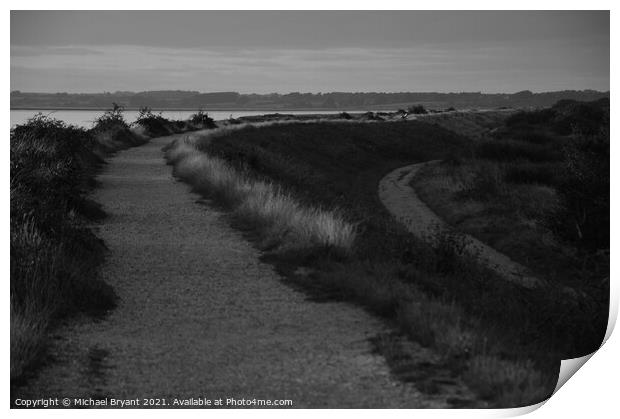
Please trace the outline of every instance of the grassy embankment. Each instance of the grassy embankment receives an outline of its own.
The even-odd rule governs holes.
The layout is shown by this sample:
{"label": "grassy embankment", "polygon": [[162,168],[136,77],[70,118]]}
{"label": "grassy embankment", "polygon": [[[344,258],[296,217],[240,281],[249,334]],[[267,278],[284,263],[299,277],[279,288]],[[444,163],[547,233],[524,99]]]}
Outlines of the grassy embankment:
{"label": "grassy embankment", "polygon": [[99,205],[87,198],[88,194],[96,185],[95,176],[108,154],[149,141],[149,137],[202,128],[207,121],[168,121],[147,111],[131,127],[123,120],[122,109],[116,107],[99,118],[93,128],[89,130],[66,125],[62,122],[40,115],[11,130],[10,142],[11,162],[11,186],[10,245],[11,250],[10,305],[10,342],[11,352],[10,367],[11,381],[16,382],[43,359],[47,332],[59,318],[82,312],[92,315],[100,315],[115,305],[116,298],[113,289],[98,278],[98,269],[105,256],[105,245],[95,235],[88,224],[105,216]]}
{"label": "grassy embankment", "polygon": [[561,102],[549,109],[515,114],[472,145],[470,152],[448,159],[442,165],[425,167],[411,183],[426,203],[443,218],[459,230],[475,236],[530,268],[538,275],[554,283],[560,283],[588,293],[596,300],[608,292],[608,283],[600,280],[609,276],[609,100],[590,103]]}
{"label": "grassy embankment", "polygon": [[[377,196],[377,182],[390,170],[413,162],[438,159],[469,152],[472,141],[437,126],[424,123],[403,121],[395,123],[363,123],[347,122],[297,123],[222,131],[192,143],[179,141],[168,150],[169,162],[175,165],[175,173],[205,194],[218,198],[234,210],[236,225],[254,234],[257,244],[266,251],[266,259],[276,264],[282,273],[319,299],[340,299],[358,302],[368,309],[391,320],[409,337],[440,352],[443,362],[493,406],[508,407],[535,403],[550,395],[556,383],[560,359],[580,356],[593,350],[601,341],[605,329],[591,326],[597,312],[595,307],[574,306],[564,300],[553,290],[526,290],[506,282],[459,253],[458,239],[445,235],[434,249],[414,238],[385,211]],[[253,185],[271,185],[269,189],[295,202],[294,208],[320,208],[339,220],[339,231],[349,231],[352,224],[355,228],[355,241],[313,240],[297,241],[299,222],[279,223],[277,218],[294,219],[269,205],[272,199],[257,200],[257,207],[244,206],[244,200],[225,198],[230,188],[217,187],[221,176],[234,180],[241,194],[253,195]],[[423,388],[438,390],[431,374],[425,378],[415,374],[422,366],[409,364],[406,353],[391,353],[387,359],[400,377],[414,380]]]}
{"label": "grassy embankment", "polygon": [[432,113],[418,116],[420,121],[431,123],[473,139],[479,139],[489,134],[508,117],[516,112],[515,110],[490,110],[488,111],[457,111],[438,113]]}

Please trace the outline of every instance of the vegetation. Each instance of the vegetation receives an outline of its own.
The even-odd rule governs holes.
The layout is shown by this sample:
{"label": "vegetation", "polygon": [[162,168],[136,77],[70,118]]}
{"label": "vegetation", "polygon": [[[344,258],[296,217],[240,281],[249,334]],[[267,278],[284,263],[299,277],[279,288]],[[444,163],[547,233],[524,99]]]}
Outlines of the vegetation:
{"label": "vegetation", "polygon": [[453,131],[472,139],[480,139],[485,138],[507,118],[515,111],[490,111],[480,112],[460,111],[456,112],[454,108],[450,108],[443,113],[432,114],[423,116],[425,121],[436,124],[442,127]]}
{"label": "vegetation", "polygon": [[[384,116],[372,113],[347,121],[283,122],[281,114],[259,127],[237,124],[193,140],[176,141],[165,153],[176,174],[202,193],[211,196],[232,210],[234,224],[248,232],[282,274],[317,300],[348,300],[388,319],[401,333],[440,354],[443,367],[462,378],[492,407],[518,407],[538,402],[549,396],[555,387],[560,360],[589,354],[601,344],[607,321],[608,283],[596,279],[609,271],[609,157],[608,102],[589,104],[562,102],[548,110],[509,114],[473,121],[481,133],[472,139],[445,128],[431,116],[424,121],[381,122]],[[38,358],[45,331],[53,317],[66,314],[59,306],[75,311],[86,310],[78,303],[96,295],[103,311],[114,303],[113,293],[95,277],[102,249],[82,221],[98,213],[84,197],[100,158],[98,150],[102,148],[104,131],[84,131],[42,118],[11,133],[11,359],[12,377]],[[423,174],[427,188],[420,188],[423,199],[439,195],[445,201],[428,201],[439,213],[461,229],[473,231],[476,224],[466,225],[466,219],[484,222],[485,228],[476,230],[484,240],[520,261],[517,250],[529,247],[522,238],[503,245],[500,238],[512,237],[504,228],[535,234],[529,243],[555,243],[529,251],[551,257],[571,275],[562,282],[579,283],[586,298],[576,302],[567,300],[557,286],[530,290],[505,281],[464,254],[460,236],[440,232],[431,245],[411,236],[385,209],[377,197],[376,185],[387,172],[407,164],[441,158],[445,163]],[[92,256],[67,250],[54,241],[63,237],[59,232],[80,236],[66,240]],[[113,132],[134,134],[125,144],[143,140],[122,121]],[[51,203],[38,204],[36,191],[58,191]],[[432,377],[417,377],[419,388],[433,391]],[[404,349],[391,349],[390,359],[405,359]],[[123,110],[113,109],[103,120],[117,119]],[[87,266],[73,267],[73,260],[88,260]],[[537,268],[536,261],[526,260],[526,265]],[[62,165],[57,164],[68,152],[70,156]],[[64,141],[35,140],[50,137]],[[458,214],[448,211],[455,207],[461,208]],[[57,229],[46,237],[46,228]],[[49,283],[54,291],[42,291]]]}
{"label": "vegetation", "polygon": [[193,114],[190,118],[190,122],[196,125],[211,129],[217,127],[213,119],[209,117],[207,113],[200,109],[196,114]]}
{"label": "vegetation", "polygon": [[341,112],[339,115],[341,119],[349,120],[353,118],[352,117],[349,113],[345,112]]}
{"label": "vegetation", "polygon": [[[97,140],[93,143],[93,150],[101,159],[108,154],[125,148],[142,144],[146,141],[147,137],[142,133],[132,129],[125,119],[123,114],[124,108],[120,105],[113,103],[112,109],[105,111],[101,116],[96,119],[94,124],[90,131],[91,135]],[[28,122],[25,126],[29,126]]]}
{"label": "vegetation", "polygon": [[419,115],[420,114],[427,114],[428,112],[423,105],[413,105],[408,108],[408,112],[411,114]]}
{"label": "vegetation", "polygon": [[196,114],[192,115],[188,121],[173,120],[169,120],[163,117],[161,113],[157,114],[153,113],[152,109],[148,107],[142,107],[139,111],[138,117],[132,125],[139,128],[143,134],[149,137],[153,137],[164,136],[182,132],[215,127],[214,121],[201,111]]}
{"label": "vegetation", "polygon": [[563,101],[548,109],[513,114],[503,121],[498,120],[493,131],[489,130],[473,145],[468,153],[461,154],[459,159],[447,161],[442,165],[424,169],[413,183],[423,199],[444,218],[459,229],[475,236],[534,270],[537,274],[555,283],[562,283],[581,290],[593,293],[597,302],[603,297],[596,292],[605,293],[606,282],[598,292],[600,279],[608,276],[609,264],[609,139],[608,100],[589,103]]}
{"label": "vegetation", "polygon": [[175,174],[193,185],[196,190],[216,197],[233,210],[240,220],[252,224],[271,248],[295,249],[313,247],[322,247],[343,252],[350,252],[355,236],[354,227],[335,214],[315,207],[301,206],[289,195],[272,183],[249,178],[241,171],[235,169],[219,158],[198,152],[187,143],[172,144],[167,154],[168,162],[175,165]]}
{"label": "vegetation", "polygon": [[[297,247],[273,246],[268,232],[248,214],[236,213],[235,224],[247,230],[259,232],[257,244],[266,251],[265,259],[275,264],[284,275],[318,299],[344,299],[357,302],[372,311],[392,320],[407,336],[435,349],[453,372],[461,376],[493,406],[522,406],[540,401],[550,395],[556,383],[560,360],[589,353],[601,342],[605,327],[599,327],[600,307],[576,307],[561,297],[556,289],[527,290],[504,281],[459,252],[458,237],[439,237],[434,248],[413,237],[387,213],[378,199],[376,186],[383,175],[392,169],[416,162],[468,154],[474,145],[471,140],[434,125],[412,121],[398,123],[329,122],[277,124],[223,131],[192,143],[179,143],[169,151],[172,164],[179,149],[197,159],[218,159],[258,184],[275,184],[282,193],[292,197],[303,207],[320,207],[342,216],[344,221],[357,226],[355,240],[349,252],[343,253],[308,241]],[[195,174],[187,176],[178,161],[176,167],[184,178],[200,191],[217,197],[218,188],[212,189]]]}
{"label": "vegetation", "polygon": [[170,126],[169,121],[160,114],[154,114],[151,108],[147,107],[141,107],[138,116],[134,124],[142,127],[147,135],[152,136],[163,136],[173,133]]}
{"label": "vegetation", "polygon": [[11,275],[10,279],[11,329],[11,381],[19,380],[43,358],[47,331],[54,326],[56,319],[80,312],[98,316],[115,306],[116,299],[113,289],[99,278],[98,269],[104,257],[105,247],[88,226],[88,223],[106,216],[98,204],[88,199],[88,193],[96,184],[95,175],[109,153],[143,143],[149,139],[132,130],[124,119],[122,107],[115,104],[113,108],[98,118],[93,128],[88,130],[67,125],[61,121],[38,114],[25,124],[16,126],[10,133],[11,185],[10,241]]}

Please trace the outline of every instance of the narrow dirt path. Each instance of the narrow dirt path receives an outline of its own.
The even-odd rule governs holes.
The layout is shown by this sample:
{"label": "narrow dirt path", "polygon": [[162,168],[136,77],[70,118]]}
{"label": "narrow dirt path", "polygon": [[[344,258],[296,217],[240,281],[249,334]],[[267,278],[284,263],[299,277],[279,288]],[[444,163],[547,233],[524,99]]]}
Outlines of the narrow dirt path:
{"label": "narrow dirt path", "polygon": [[[423,395],[410,383],[404,383],[392,377],[383,357],[373,353],[369,339],[387,331],[384,324],[361,309],[345,303],[314,303],[282,283],[272,267],[259,261],[259,252],[227,224],[224,215],[201,202],[185,184],[174,181],[160,149],[176,137],[154,139],[149,144],[122,152],[113,159],[99,178],[102,184],[95,196],[109,214],[97,232],[111,250],[103,270],[104,279],[113,286],[120,298],[120,305],[105,318],[97,321],[87,318],[70,321],[56,330],[51,347],[52,361],[24,387],[17,391],[18,397],[167,398],[169,403],[175,398],[291,399],[294,407],[420,408],[448,406],[447,398],[455,394]],[[423,359],[430,356],[422,347],[417,354]]]}
{"label": "narrow dirt path", "polygon": [[[430,164],[438,164],[437,160],[419,163],[399,168],[387,174],[379,183],[379,197],[387,209],[415,235],[426,240],[432,241],[438,231],[443,232],[450,232],[450,227],[425,204],[418,196],[415,191],[410,185],[412,179],[420,169]],[[465,251],[473,256],[478,257],[480,261],[494,270],[507,280],[521,285],[528,288],[532,288],[543,285],[544,281],[533,276],[528,269],[501,253],[477,239],[469,235],[463,235],[467,241]]]}

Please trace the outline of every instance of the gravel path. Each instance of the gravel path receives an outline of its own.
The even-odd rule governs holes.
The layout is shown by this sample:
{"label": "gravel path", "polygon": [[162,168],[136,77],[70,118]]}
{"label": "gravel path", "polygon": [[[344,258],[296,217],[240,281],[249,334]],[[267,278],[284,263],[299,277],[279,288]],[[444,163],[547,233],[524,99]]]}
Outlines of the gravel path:
{"label": "gravel path", "polygon": [[[432,241],[437,231],[448,232],[450,227],[426,205],[418,196],[415,191],[410,185],[412,179],[420,169],[427,165],[439,163],[435,160],[427,162],[409,165],[395,170],[386,175],[379,183],[379,196],[386,208],[416,236]],[[477,257],[482,262],[493,269],[505,279],[519,284],[527,288],[531,288],[543,285],[543,281],[533,276],[528,269],[470,235],[464,235],[467,244],[465,251]]]}
{"label": "gravel path", "polygon": [[[94,196],[110,215],[97,229],[111,251],[102,272],[104,279],[113,286],[122,301],[105,319],[96,321],[86,317],[69,321],[56,330],[50,350],[53,360],[16,393],[17,397],[167,398],[169,403],[175,398],[291,399],[296,407],[446,407],[449,394],[430,396],[420,393],[413,384],[399,381],[392,376],[383,357],[373,353],[369,339],[387,331],[385,325],[359,308],[345,303],[318,303],[308,301],[302,294],[283,284],[272,267],[259,261],[259,252],[227,224],[223,214],[201,202],[186,185],[173,180],[170,167],[164,165],[161,148],[175,137],[154,139],[149,144],[122,152],[113,159],[99,178],[102,184]],[[413,353],[424,359],[433,356],[418,347]]]}

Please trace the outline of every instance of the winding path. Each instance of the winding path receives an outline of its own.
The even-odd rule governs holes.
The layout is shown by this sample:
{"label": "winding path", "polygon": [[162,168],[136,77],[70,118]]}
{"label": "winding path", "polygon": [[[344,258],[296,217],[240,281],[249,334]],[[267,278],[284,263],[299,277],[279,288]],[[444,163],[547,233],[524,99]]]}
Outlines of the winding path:
{"label": "winding path", "polygon": [[[415,235],[428,241],[435,240],[437,232],[450,232],[450,227],[425,204],[410,185],[412,179],[420,169],[430,164],[438,164],[438,160],[432,161],[414,164],[399,168],[387,174],[379,183],[379,197],[386,208]],[[544,281],[533,276],[527,268],[470,235],[463,235],[466,241],[465,250],[469,254],[476,257],[507,280],[521,285],[527,288],[533,288],[543,285]]]}
{"label": "winding path", "polygon": [[[101,187],[96,191],[95,199],[102,203],[109,216],[97,229],[110,250],[103,272],[103,279],[113,286],[120,298],[119,306],[103,319],[95,320],[85,317],[68,321],[56,330],[50,350],[53,360],[16,393],[18,397],[167,398],[169,403],[175,398],[291,399],[294,407],[406,407],[417,408],[450,406],[447,399],[455,394],[424,395],[413,384],[399,381],[392,376],[383,357],[373,353],[369,339],[386,332],[386,325],[360,308],[341,302],[320,303],[308,301],[303,295],[284,284],[272,267],[259,260],[260,253],[226,222],[224,215],[201,201],[185,184],[175,181],[164,162],[161,148],[176,137],[153,139],[149,144],[118,153],[100,176]],[[427,363],[432,354],[417,345],[411,352]]]}

